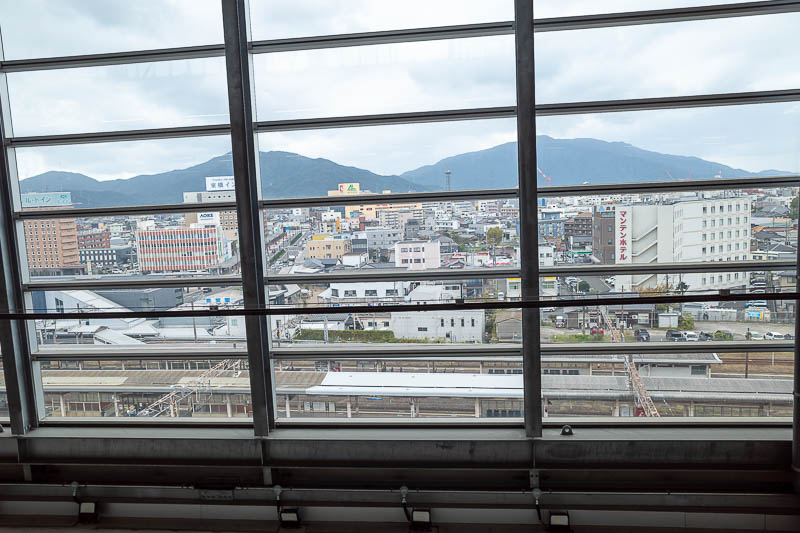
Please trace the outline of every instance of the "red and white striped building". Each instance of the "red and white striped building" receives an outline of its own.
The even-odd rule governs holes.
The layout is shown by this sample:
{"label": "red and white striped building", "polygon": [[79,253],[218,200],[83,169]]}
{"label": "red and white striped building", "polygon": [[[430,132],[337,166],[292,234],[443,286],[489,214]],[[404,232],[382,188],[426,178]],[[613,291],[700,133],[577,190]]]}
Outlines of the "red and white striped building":
{"label": "red and white striped building", "polygon": [[165,272],[203,270],[217,265],[229,258],[229,249],[222,229],[219,225],[180,227],[137,230],[136,235],[139,265],[141,272]]}

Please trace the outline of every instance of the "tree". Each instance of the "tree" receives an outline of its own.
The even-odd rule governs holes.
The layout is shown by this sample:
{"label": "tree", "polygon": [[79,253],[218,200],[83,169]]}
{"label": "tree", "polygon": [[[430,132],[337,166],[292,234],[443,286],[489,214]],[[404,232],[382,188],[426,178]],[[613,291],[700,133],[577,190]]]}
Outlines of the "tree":
{"label": "tree", "polygon": [[585,280],[581,280],[578,284],[577,288],[579,292],[586,293],[591,289],[591,287],[590,283]]}
{"label": "tree", "polygon": [[687,314],[683,314],[679,317],[678,326],[680,330],[690,330],[694,329],[695,324],[695,320],[693,316]]}
{"label": "tree", "polygon": [[503,237],[503,232],[501,228],[497,227],[491,227],[487,232],[487,242],[491,244],[496,246],[502,241]]}
{"label": "tree", "polygon": [[794,198],[793,198],[790,204],[790,217],[794,220],[798,219],[798,213],[800,206],[800,198],[796,197]]}

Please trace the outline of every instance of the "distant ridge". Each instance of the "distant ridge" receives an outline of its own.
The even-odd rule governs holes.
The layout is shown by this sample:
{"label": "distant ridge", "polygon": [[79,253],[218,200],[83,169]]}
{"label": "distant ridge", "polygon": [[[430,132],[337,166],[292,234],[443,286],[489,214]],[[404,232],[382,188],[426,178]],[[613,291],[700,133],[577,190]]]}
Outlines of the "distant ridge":
{"label": "distant ridge", "polygon": [[[385,190],[404,192],[442,190],[444,186],[444,171],[451,170],[453,189],[508,188],[517,186],[517,143],[511,142],[483,150],[455,155],[399,175],[381,175],[359,168],[341,165],[323,158],[311,158],[290,152],[276,151],[260,153],[262,192],[265,198],[309,196],[325,196],[341,182],[359,182],[362,189],[378,192]],[[668,181],[672,179],[709,179],[719,175],[725,178],[783,174],[789,173],[773,170],[754,173],[694,157],[669,155],[641,149],[625,143],[586,139],[557,139],[540,135],[537,139],[538,166],[551,180],[550,185],[573,185],[583,183],[618,183],[636,181]],[[21,181],[21,192],[70,191],[74,202],[83,207],[120,206],[173,203],[182,203],[184,192],[205,190],[205,177],[232,174],[231,154],[227,153],[187,168],[123,179],[100,181],[79,173],[56,171],[46,172]],[[548,185],[540,173],[536,179],[540,186]]]}

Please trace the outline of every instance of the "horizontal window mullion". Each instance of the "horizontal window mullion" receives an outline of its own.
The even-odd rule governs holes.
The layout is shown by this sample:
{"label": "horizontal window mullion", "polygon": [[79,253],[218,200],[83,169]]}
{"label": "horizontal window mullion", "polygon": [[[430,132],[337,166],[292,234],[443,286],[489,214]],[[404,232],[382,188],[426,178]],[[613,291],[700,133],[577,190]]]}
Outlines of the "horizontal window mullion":
{"label": "horizontal window mullion", "polygon": [[583,15],[534,19],[534,32],[550,32],[649,24],[679,22],[737,17],[787,13],[800,11],[800,1],[778,0],[704,6],[614,13]]}
{"label": "horizontal window mullion", "polygon": [[0,72],[22,72],[117,65],[165,61],[219,57],[224,56],[224,44],[208,45],[120,52],[98,54],[90,54],[4,61],[0,63]]}
{"label": "horizontal window mullion", "polygon": [[270,351],[271,357],[276,360],[301,360],[305,361],[318,359],[363,360],[373,360],[392,359],[397,360],[414,359],[447,360],[451,358],[478,358],[488,360],[521,356],[521,344],[511,344],[489,345],[484,344],[444,345],[430,345],[412,343],[404,346],[400,345],[389,346],[383,345],[354,347],[346,345],[339,346],[331,345],[311,348],[274,346]]}
{"label": "horizontal window mullion", "polygon": [[800,186],[800,175],[786,175],[780,176],[737,178],[730,178],[678,181],[638,182],[580,185],[550,186],[538,187],[538,197],[586,196],[641,193],[650,192],[669,192],[692,191],[721,190],[732,190],[746,188],[793,186]]}
{"label": "horizontal window mullion", "polygon": [[164,214],[178,214],[198,212],[211,212],[237,210],[236,202],[210,202],[201,204],[193,203],[178,204],[144,205],[113,207],[75,208],[63,209],[38,209],[27,211],[15,212],[16,219],[28,220],[108,216],[139,215]]}
{"label": "horizontal window mullion", "polygon": [[137,288],[192,287],[204,287],[238,285],[242,282],[241,277],[234,276],[184,277],[155,277],[151,279],[146,277],[132,277],[132,279],[118,278],[84,279],[49,279],[33,280],[23,284],[23,289],[27,291],[40,290],[46,291],[51,290],[73,290],[80,289],[97,290]]}
{"label": "horizontal window mullion", "polygon": [[508,268],[484,269],[458,269],[413,271],[400,269],[389,271],[378,269],[374,271],[364,270],[309,274],[285,274],[267,275],[264,283],[319,283],[342,282],[399,281],[413,281],[483,279],[489,279],[513,277],[520,277],[520,270],[515,268]]}
{"label": "horizontal window mullion", "polygon": [[105,353],[88,353],[79,354],[57,353],[32,353],[31,360],[40,362],[53,361],[130,361],[149,360],[160,361],[183,360],[208,360],[243,359],[247,357],[246,348],[237,353],[229,353],[225,354],[208,352],[198,349],[185,353],[165,353],[165,348],[173,349],[164,345],[152,345],[161,349],[156,353],[144,353],[140,354],[124,353],[119,354],[114,351],[119,346],[109,345],[103,345],[106,349]]}
{"label": "horizontal window mullion", "polygon": [[486,199],[505,199],[518,197],[518,189],[514,188],[492,189],[449,191],[417,192],[364,195],[317,197],[265,199],[260,201],[261,208],[276,209],[295,207],[313,207],[335,205],[367,203],[373,203],[377,200],[381,203],[406,202],[416,201],[423,202]]}
{"label": "horizontal window mullion", "polygon": [[160,344],[138,345],[134,346],[81,344],[69,345],[40,345],[39,349],[31,354],[32,361],[80,361],[111,360],[115,361],[138,360],[212,360],[241,359],[246,358],[247,354],[245,342],[229,346],[215,347],[209,344],[174,344],[168,345]]}
{"label": "horizontal window mullion", "polygon": [[540,276],[567,275],[638,274],[669,273],[741,272],[754,271],[770,271],[794,269],[797,263],[795,259],[789,260],[761,261],[754,260],[748,261],[724,261],[716,262],[672,263],[624,264],[616,264],[568,265],[548,267],[540,267]]}
{"label": "horizontal window mullion", "polygon": [[747,342],[735,341],[706,341],[693,343],[681,342],[637,342],[615,343],[555,343],[541,344],[541,356],[605,354],[611,355],[620,354],[662,354],[687,353],[730,353],[753,352],[790,352],[794,350],[794,341],[751,341]]}
{"label": "horizontal window mullion", "polygon": [[422,123],[467,120],[477,120],[499,118],[512,118],[516,116],[516,106],[502,106],[498,107],[433,111],[346,116],[340,117],[299,119],[272,121],[260,121],[255,124],[256,131],[260,133],[266,132],[323,129],[384,125]]}
{"label": "horizontal window mullion", "polygon": [[358,46],[449,39],[481,37],[514,34],[514,23],[510,21],[495,22],[435,27],[392,30],[356,33],[254,41],[249,44],[250,51],[254,54]]}
{"label": "horizontal window mullion", "polygon": [[224,135],[230,134],[230,124],[215,124],[208,125],[144,129],[140,130],[124,130],[104,132],[93,132],[35,136],[15,137],[7,139],[6,144],[12,148],[20,148],[98,143],[125,141],[148,140],[183,138]]}
{"label": "horizontal window mullion", "polygon": [[785,90],[761,91],[668,97],[662,97],[616,100],[609,100],[540,104],[536,106],[536,117],[600,113],[674,109],[702,107],[709,107],[787,102],[792,102],[800,100],[800,89],[789,89]]}
{"label": "horizontal window mullion", "polygon": [[317,314],[365,313],[417,312],[473,310],[506,309],[553,307],[554,302],[560,307],[581,307],[611,305],[625,306],[641,303],[694,303],[718,301],[747,301],[755,298],[767,301],[794,300],[800,299],[800,292],[753,294],[710,292],[701,294],[685,295],[620,296],[601,296],[586,298],[539,299],[528,301],[498,301],[492,300],[473,302],[439,303],[422,305],[400,304],[377,307],[362,305],[341,307],[327,306],[303,307],[282,307],[274,306],[262,309],[224,309],[133,312],[129,311],[93,312],[70,312],[58,313],[46,312],[0,313],[0,319],[12,320],[65,319],[151,318],[158,319],[167,316],[176,317],[305,315]]}

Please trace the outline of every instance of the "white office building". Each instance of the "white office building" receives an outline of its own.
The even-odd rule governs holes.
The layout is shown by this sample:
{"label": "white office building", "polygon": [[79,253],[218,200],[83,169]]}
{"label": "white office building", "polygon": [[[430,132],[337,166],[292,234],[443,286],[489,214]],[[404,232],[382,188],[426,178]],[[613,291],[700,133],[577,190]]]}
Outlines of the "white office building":
{"label": "white office building", "polygon": [[444,340],[448,342],[459,343],[478,343],[482,342],[484,332],[485,314],[484,310],[463,310],[459,311],[434,311],[421,313],[413,312],[399,312],[391,314],[390,322],[392,330],[396,338],[413,339]]}

